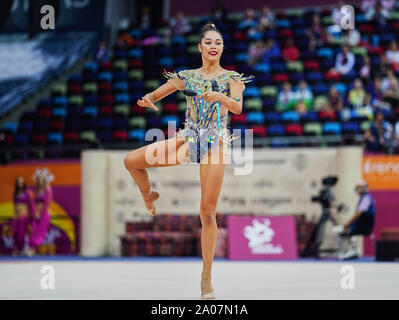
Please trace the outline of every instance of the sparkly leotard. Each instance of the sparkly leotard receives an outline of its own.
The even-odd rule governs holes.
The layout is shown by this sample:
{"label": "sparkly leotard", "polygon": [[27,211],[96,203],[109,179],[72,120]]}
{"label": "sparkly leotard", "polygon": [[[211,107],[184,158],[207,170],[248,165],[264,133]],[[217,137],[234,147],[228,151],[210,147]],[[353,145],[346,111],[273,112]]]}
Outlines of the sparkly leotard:
{"label": "sparkly leotard", "polygon": [[[188,143],[190,163],[200,163],[211,148],[215,148],[219,143],[219,139],[227,144],[239,137],[234,137],[229,131],[227,127],[227,112],[223,114],[220,108],[220,116],[221,136],[219,137],[219,131],[216,104],[207,102],[202,98],[186,96],[187,106],[184,128],[179,130],[176,135],[184,137]],[[185,70],[177,73],[165,72],[164,75],[167,79],[179,79],[185,81],[185,90],[193,90],[199,95],[207,91],[212,91],[212,81],[216,80],[221,93],[230,96],[229,80],[232,79],[243,84],[251,81],[252,77],[246,77],[234,71],[227,71],[213,79],[204,79],[200,73],[194,70]]]}

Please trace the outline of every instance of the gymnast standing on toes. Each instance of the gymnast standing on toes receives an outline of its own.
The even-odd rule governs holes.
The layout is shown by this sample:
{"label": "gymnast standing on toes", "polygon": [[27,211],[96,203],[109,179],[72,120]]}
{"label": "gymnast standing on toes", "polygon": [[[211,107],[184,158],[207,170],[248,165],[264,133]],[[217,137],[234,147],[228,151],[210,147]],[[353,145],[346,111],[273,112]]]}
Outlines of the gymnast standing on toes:
{"label": "gymnast standing on toes", "polygon": [[217,235],[216,208],[224,175],[226,145],[234,139],[227,131],[227,117],[228,111],[239,115],[242,111],[242,93],[245,88],[244,83],[249,82],[253,77],[244,77],[236,72],[223,69],[220,65],[220,59],[224,48],[222,35],[213,24],[208,24],[203,27],[199,40],[198,49],[202,59],[202,66],[197,69],[186,70],[176,73],[164,72],[168,81],[152,92],[146,95],[136,103],[140,106],[158,110],[154,103],[178,90],[184,90],[187,102],[186,118],[183,129],[179,130],[172,138],[162,141],[156,142],[132,151],[124,159],[125,165],[132,177],[137,183],[147,209],[153,216],[157,212],[154,203],[159,197],[159,193],[151,190],[148,174],[146,168],[174,166],[185,163],[200,163],[201,196],[200,215],[202,227],[201,240],[203,263],[203,268],[201,278],[201,299],[215,299],[215,293],[211,283],[211,272]]}

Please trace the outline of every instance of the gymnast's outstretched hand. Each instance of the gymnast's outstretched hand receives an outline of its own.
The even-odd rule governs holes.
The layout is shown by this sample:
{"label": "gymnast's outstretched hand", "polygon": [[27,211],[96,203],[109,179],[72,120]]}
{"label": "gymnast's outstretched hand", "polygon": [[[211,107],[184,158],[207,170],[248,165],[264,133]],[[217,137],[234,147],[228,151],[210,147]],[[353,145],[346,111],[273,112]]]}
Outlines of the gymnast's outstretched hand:
{"label": "gymnast's outstretched hand", "polygon": [[138,105],[142,107],[149,107],[156,111],[160,110],[151,102],[151,100],[146,96],[143,97],[137,101],[137,105]]}

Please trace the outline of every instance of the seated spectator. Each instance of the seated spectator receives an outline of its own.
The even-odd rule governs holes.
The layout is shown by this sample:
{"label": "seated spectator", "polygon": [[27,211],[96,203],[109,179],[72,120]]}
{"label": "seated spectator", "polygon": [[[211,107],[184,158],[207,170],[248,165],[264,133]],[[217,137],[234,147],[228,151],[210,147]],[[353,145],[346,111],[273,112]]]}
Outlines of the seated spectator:
{"label": "seated spectator", "polygon": [[105,62],[110,60],[110,56],[109,51],[107,47],[107,45],[105,41],[101,41],[96,51],[95,56],[98,61]]}
{"label": "seated spectator", "polygon": [[269,7],[264,5],[261,10],[259,17],[259,24],[262,28],[262,30],[273,28],[274,28],[275,18],[274,14],[273,13],[270,9]]}
{"label": "seated spectator", "polygon": [[385,151],[390,144],[392,136],[392,125],[388,121],[384,120],[384,114],[380,111],[376,111],[375,118],[371,125],[370,129],[366,131],[364,135],[365,139],[366,145],[367,150],[374,151]]}
{"label": "seated spectator", "polygon": [[365,93],[364,99],[360,107],[357,107],[356,110],[358,113],[368,117],[371,121],[373,118],[374,111],[371,103],[371,94],[367,92]]}
{"label": "seated spectator", "polygon": [[266,47],[262,58],[263,62],[268,63],[270,62],[270,59],[277,57],[279,57],[281,53],[280,49],[278,45],[273,39],[269,39],[266,44]]}
{"label": "seated spectator", "polygon": [[371,105],[375,106],[379,106],[381,103],[383,99],[383,93],[381,85],[382,82],[380,77],[376,77],[374,80],[372,89],[371,94]]}
{"label": "seated spectator", "polygon": [[248,51],[249,59],[248,63],[252,66],[256,64],[262,60],[266,49],[266,46],[264,42],[260,40],[261,41],[258,41],[253,45],[250,46]]}
{"label": "seated spectator", "polygon": [[381,2],[382,8],[388,11],[390,11],[394,10],[395,5],[396,1],[397,0],[380,0]]}
{"label": "seated spectator", "polygon": [[395,71],[399,71],[399,50],[398,45],[396,41],[392,41],[390,48],[390,49],[385,52],[386,58],[387,58],[387,62],[392,66]]}
{"label": "seated spectator", "polygon": [[341,52],[337,54],[335,62],[335,68],[330,72],[336,72],[342,75],[344,75],[352,71],[355,64],[355,57],[353,53],[349,51],[349,46],[345,45],[344,45]]}
{"label": "seated spectator", "polygon": [[169,24],[170,29],[172,34],[175,35],[183,35],[191,31],[192,27],[188,20],[182,11],[178,11],[180,12],[177,12],[176,18],[172,18]]}
{"label": "seated spectator", "polygon": [[248,29],[252,28],[256,28],[257,24],[255,12],[253,9],[249,8],[248,8],[245,13],[245,15],[244,20],[239,23],[238,26],[239,29],[247,31]]}
{"label": "seated spectator", "polygon": [[315,14],[312,19],[312,27],[308,29],[307,30],[307,34],[309,38],[309,50],[311,51],[315,51],[317,47],[319,47],[331,43],[333,38],[326,28],[321,26],[320,17],[318,14]]}
{"label": "seated spectator", "polygon": [[383,100],[387,102],[393,107],[399,106],[399,89],[398,80],[395,78],[391,78],[390,81],[390,86],[389,90],[385,91],[383,95]]}
{"label": "seated spectator", "polygon": [[212,11],[211,20],[219,24],[217,25],[221,25],[225,23],[227,15],[227,11],[225,7],[221,1],[217,0],[218,1],[215,1]]}
{"label": "seated spectator", "polygon": [[367,12],[371,9],[374,9],[375,5],[376,7],[377,1],[378,0],[363,0],[361,6],[361,8],[362,12],[366,13]]}
{"label": "seated spectator", "polygon": [[354,88],[350,90],[348,98],[349,103],[354,107],[357,108],[362,107],[365,97],[366,92],[363,88],[363,84],[361,80],[359,79],[355,79],[354,82]]}
{"label": "seated spectator", "polygon": [[313,94],[311,90],[309,88],[306,82],[307,81],[301,80],[299,83],[298,89],[296,92],[296,98],[298,101],[302,101],[308,106],[310,106],[312,104],[313,100]]}
{"label": "seated spectator", "polygon": [[346,5],[344,1],[339,1],[336,7],[333,8],[332,12],[332,16],[333,24],[339,26],[340,26],[341,22],[341,16],[342,16],[341,12],[341,8]]}
{"label": "seated spectator", "polygon": [[334,111],[341,111],[343,108],[343,100],[341,96],[338,91],[334,85],[331,85],[329,89],[328,100],[331,106]]}
{"label": "seated spectator", "polygon": [[365,14],[365,15],[368,20],[374,20],[376,21],[378,25],[382,26],[386,24],[386,21],[389,17],[389,11],[384,8],[383,7],[380,1],[378,1],[375,7],[370,8]]}
{"label": "seated spectator", "polygon": [[330,116],[335,116],[335,111],[332,107],[328,100],[327,100],[323,102],[318,110],[318,111],[322,111],[326,114]]}
{"label": "seated spectator", "polygon": [[304,100],[299,100],[297,104],[295,109],[297,113],[298,113],[300,117],[301,116],[305,114],[306,114],[306,113],[308,109],[306,104]]}
{"label": "seated spectator", "polygon": [[296,96],[294,92],[293,93],[291,83],[287,82],[283,84],[283,90],[278,94],[276,109],[279,111],[285,111],[292,108],[294,105],[296,100]]}
{"label": "seated spectator", "polygon": [[360,32],[356,29],[345,29],[344,32],[343,37],[345,44],[351,47],[357,46],[360,42],[361,41],[361,37]]}
{"label": "seated spectator", "polygon": [[371,78],[372,67],[371,64],[370,58],[367,56],[364,57],[362,68],[361,66],[359,73],[360,77],[364,80],[367,80]]}
{"label": "seated spectator", "polygon": [[145,30],[151,28],[151,10],[149,6],[144,6],[143,9],[141,16],[140,28],[143,30]]}
{"label": "seated spectator", "polygon": [[284,59],[289,62],[290,61],[296,61],[299,59],[300,55],[300,53],[298,49],[294,44],[293,40],[291,38],[289,39],[288,39],[287,43],[284,49],[283,50],[283,54],[282,54]]}
{"label": "seated spectator", "polygon": [[393,81],[397,80],[395,74],[392,69],[393,68],[388,67],[386,73],[385,72],[382,76],[381,88],[383,92],[385,92],[391,89],[391,85],[393,82]]}

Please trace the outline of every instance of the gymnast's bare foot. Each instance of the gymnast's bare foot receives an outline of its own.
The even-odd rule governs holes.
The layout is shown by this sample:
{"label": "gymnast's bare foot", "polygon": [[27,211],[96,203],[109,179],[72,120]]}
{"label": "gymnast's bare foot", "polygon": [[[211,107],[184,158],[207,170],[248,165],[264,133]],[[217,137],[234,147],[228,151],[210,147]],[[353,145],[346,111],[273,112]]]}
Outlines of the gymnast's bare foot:
{"label": "gymnast's bare foot", "polygon": [[210,273],[205,273],[203,272],[201,276],[201,299],[215,299],[216,297],[214,289],[211,283],[211,277]]}
{"label": "gymnast's bare foot", "polygon": [[143,199],[145,203],[147,209],[152,216],[155,216],[156,212],[156,207],[153,205],[155,201],[159,198],[159,193],[154,191],[150,191],[147,193],[142,193]]}

